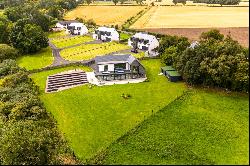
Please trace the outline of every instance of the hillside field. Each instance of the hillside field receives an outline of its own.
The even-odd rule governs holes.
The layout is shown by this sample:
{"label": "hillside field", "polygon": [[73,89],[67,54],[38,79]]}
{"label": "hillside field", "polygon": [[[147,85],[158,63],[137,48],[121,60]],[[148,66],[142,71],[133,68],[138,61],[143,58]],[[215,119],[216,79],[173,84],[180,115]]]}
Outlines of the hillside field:
{"label": "hillside field", "polygon": [[75,9],[67,13],[64,19],[69,20],[71,20],[77,18],[81,18],[85,20],[93,19],[98,25],[122,25],[125,21],[131,17],[136,15],[136,14],[147,7],[143,6],[80,6]]}
{"label": "hillside field", "polygon": [[191,165],[228,165],[249,164],[249,99],[247,95],[235,94],[226,94],[225,92],[197,89],[192,89],[160,111],[155,114],[119,139],[108,148],[97,155],[91,163],[119,165],[142,165],[146,164],[153,165],[180,165],[184,164]]}
{"label": "hillside field", "polygon": [[[155,60],[145,60],[141,61],[146,69],[148,77],[150,81],[141,83],[106,86],[89,88],[85,85],[55,93],[45,94],[44,92],[47,76],[53,74],[66,70],[72,69],[74,68],[57,69],[33,74],[31,77],[40,88],[41,92],[41,98],[44,103],[47,110],[52,113],[58,123],[59,128],[69,142],[77,157],[83,161],[94,156],[98,152],[104,149],[121,136],[148,117],[173,101],[176,97],[181,96],[186,89],[186,88],[183,82],[175,83],[169,82],[165,76],[159,75],[161,65],[159,59]],[[126,100],[121,97],[123,93],[132,95],[132,97]]]}
{"label": "hillside field", "polygon": [[216,7],[194,6],[160,6],[158,7],[153,7],[143,16],[130,27],[135,29],[150,28],[200,28],[221,27],[248,27],[249,23],[249,7]]}

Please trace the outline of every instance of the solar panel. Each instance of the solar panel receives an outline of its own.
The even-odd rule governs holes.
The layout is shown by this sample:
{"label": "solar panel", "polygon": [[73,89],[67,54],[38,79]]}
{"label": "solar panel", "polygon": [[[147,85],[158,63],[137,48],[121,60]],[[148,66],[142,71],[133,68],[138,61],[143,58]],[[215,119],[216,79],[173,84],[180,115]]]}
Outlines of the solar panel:
{"label": "solar panel", "polygon": [[48,76],[47,80],[46,93],[55,92],[61,89],[62,88],[67,89],[73,87],[71,86],[76,86],[88,83],[87,76],[85,72],[81,71],[75,71],[71,73],[59,74]]}

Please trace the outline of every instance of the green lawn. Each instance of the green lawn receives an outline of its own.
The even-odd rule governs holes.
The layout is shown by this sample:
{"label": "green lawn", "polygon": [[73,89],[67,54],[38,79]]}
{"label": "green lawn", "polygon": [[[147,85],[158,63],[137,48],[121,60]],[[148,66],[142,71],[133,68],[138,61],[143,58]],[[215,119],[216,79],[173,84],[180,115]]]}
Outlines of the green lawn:
{"label": "green lawn", "polygon": [[63,37],[70,36],[66,34],[65,31],[59,31],[57,32],[51,32],[47,33],[48,38],[54,38]]}
{"label": "green lawn", "polygon": [[48,48],[43,49],[37,53],[36,54],[32,54],[24,55],[18,58],[17,61],[18,65],[27,69],[28,70],[37,69],[45,67],[51,65],[53,62],[52,49],[51,51],[50,47],[46,47]]}
{"label": "green lawn", "polygon": [[120,33],[120,40],[128,40],[132,35],[124,33]]}
{"label": "green lawn", "polygon": [[191,165],[205,165],[218,164],[220,165],[249,164],[249,97],[235,94],[230,95],[221,93],[202,90],[193,90],[176,101],[172,103],[154,115],[114,143],[105,151],[99,154],[96,160],[103,164],[120,164],[124,165],[129,164],[163,164],[175,164],[180,165],[184,164]]}
{"label": "green lawn", "polygon": [[51,39],[51,41],[56,47],[61,48],[74,45],[79,44],[86,42],[93,41],[92,37],[88,36],[83,36],[67,37],[68,36],[64,37]]}
{"label": "green lawn", "polygon": [[[128,84],[107,86],[88,88],[88,86],[81,86],[55,93],[45,94],[44,90],[47,76],[67,69],[59,69],[37,73],[31,76],[35,82],[41,89],[41,98],[44,103],[47,110],[53,114],[58,123],[58,126],[69,142],[76,155],[83,161],[94,156],[98,152],[108,147],[113,142],[135,126],[151,115],[164,107],[186,91],[185,83],[171,83],[163,76],[159,76],[160,67],[161,65],[159,59],[141,61],[145,67],[147,72],[147,76],[150,81],[136,84]],[[129,99],[124,99],[120,96],[124,93],[133,96]]]}
{"label": "green lawn", "polygon": [[62,50],[60,53],[62,57],[68,60],[88,60],[93,58],[99,55],[99,56],[122,50],[129,49],[130,47],[126,45],[117,43],[115,42],[107,42],[109,43],[93,44],[88,44],[75,47],[67,49]]}

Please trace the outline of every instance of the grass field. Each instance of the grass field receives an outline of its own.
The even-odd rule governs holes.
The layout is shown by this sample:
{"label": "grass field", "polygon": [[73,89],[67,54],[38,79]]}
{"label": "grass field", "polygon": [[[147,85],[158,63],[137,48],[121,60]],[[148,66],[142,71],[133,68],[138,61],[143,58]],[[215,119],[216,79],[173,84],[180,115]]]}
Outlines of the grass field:
{"label": "grass field", "polygon": [[64,19],[69,20],[75,19],[77,17],[81,18],[85,20],[92,19],[99,25],[121,25],[128,19],[133,16],[134,16],[140,11],[146,8],[144,5],[144,7],[142,6],[80,6],[75,9],[67,13]]}
{"label": "grass field", "polygon": [[52,38],[65,37],[69,35],[65,34],[65,31],[60,31],[56,32],[51,32],[47,33],[48,38]]}
{"label": "grass field", "polygon": [[17,61],[18,65],[27,69],[28,70],[38,69],[51,65],[53,62],[52,49],[51,51],[50,47],[46,47],[48,48],[43,49],[37,53],[36,54],[32,54],[24,55],[18,58]]}
{"label": "grass field", "polygon": [[86,42],[93,41],[92,37],[88,36],[77,36],[73,37],[63,37],[51,39],[51,41],[56,47],[61,48],[74,45],[79,44]]}
{"label": "grass field", "polygon": [[88,44],[75,47],[67,49],[62,50],[60,53],[63,58],[69,60],[89,60],[99,55],[99,56],[122,50],[124,50],[130,48],[130,47],[126,45],[113,42],[108,42],[110,43],[94,44]]}
{"label": "grass field", "polygon": [[199,28],[220,27],[249,27],[249,7],[216,7],[194,6],[160,6],[158,7],[153,7],[143,16],[130,27],[135,29],[152,28]]}
{"label": "grass field", "polygon": [[[159,60],[145,60],[141,63],[146,67],[147,75],[150,81],[136,84],[128,84],[97,87],[90,89],[86,86],[82,86],[62,91],[57,93],[45,94],[44,92],[46,79],[48,75],[63,71],[63,69],[59,69],[33,74],[31,77],[40,88],[42,92],[41,97],[48,111],[52,113],[58,123],[58,126],[69,142],[76,155],[83,161],[93,156],[99,151],[108,147],[111,143],[138,124],[145,118],[149,116],[171,102],[177,97],[183,94],[186,89],[184,83],[171,83],[163,76],[158,75],[161,66]],[[123,93],[132,95],[132,97],[126,100],[121,97]]]}
{"label": "grass field", "polygon": [[247,95],[243,96],[234,94],[229,95],[227,94],[196,89],[188,93],[176,101],[175,101],[154,115],[114,143],[105,151],[99,154],[99,163],[107,165],[112,164],[116,165],[151,164],[155,165],[159,164],[184,165],[182,164],[193,165],[220,165],[249,164],[249,99]]}

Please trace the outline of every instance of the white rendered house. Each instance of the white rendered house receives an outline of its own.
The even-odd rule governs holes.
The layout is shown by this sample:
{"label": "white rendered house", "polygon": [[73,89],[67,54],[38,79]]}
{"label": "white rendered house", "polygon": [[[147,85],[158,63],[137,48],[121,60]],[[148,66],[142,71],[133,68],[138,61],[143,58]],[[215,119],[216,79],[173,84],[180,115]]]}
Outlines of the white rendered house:
{"label": "white rendered house", "polygon": [[58,24],[57,22],[55,27],[57,28],[61,28],[63,31],[63,29],[67,29],[70,24],[73,23],[79,23],[79,21],[75,20],[70,20],[66,21],[59,21]]}
{"label": "white rendered house", "polygon": [[67,28],[67,33],[74,35],[84,35],[88,33],[88,30],[86,26],[82,23],[70,23]]}
{"label": "white rendered house", "polygon": [[131,37],[128,41],[128,45],[132,47],[134,47],[134,43],[136,45],[138,49],[148,51],[149,55],[153,56],[157,56],[159,54],[153,50],[159,46],[159,42],[155,36],[145,33],[139,32],[141,33],[137,33]]}
{"label": "white rendered house", "polygon": [[93,39],[97,40],[108,41],[106,42],[115,41],[119,41],[119,34],[116,30],[115,28],[102,27],[98,27],[100,28],[96,29],[94,34],[93,35]]}

